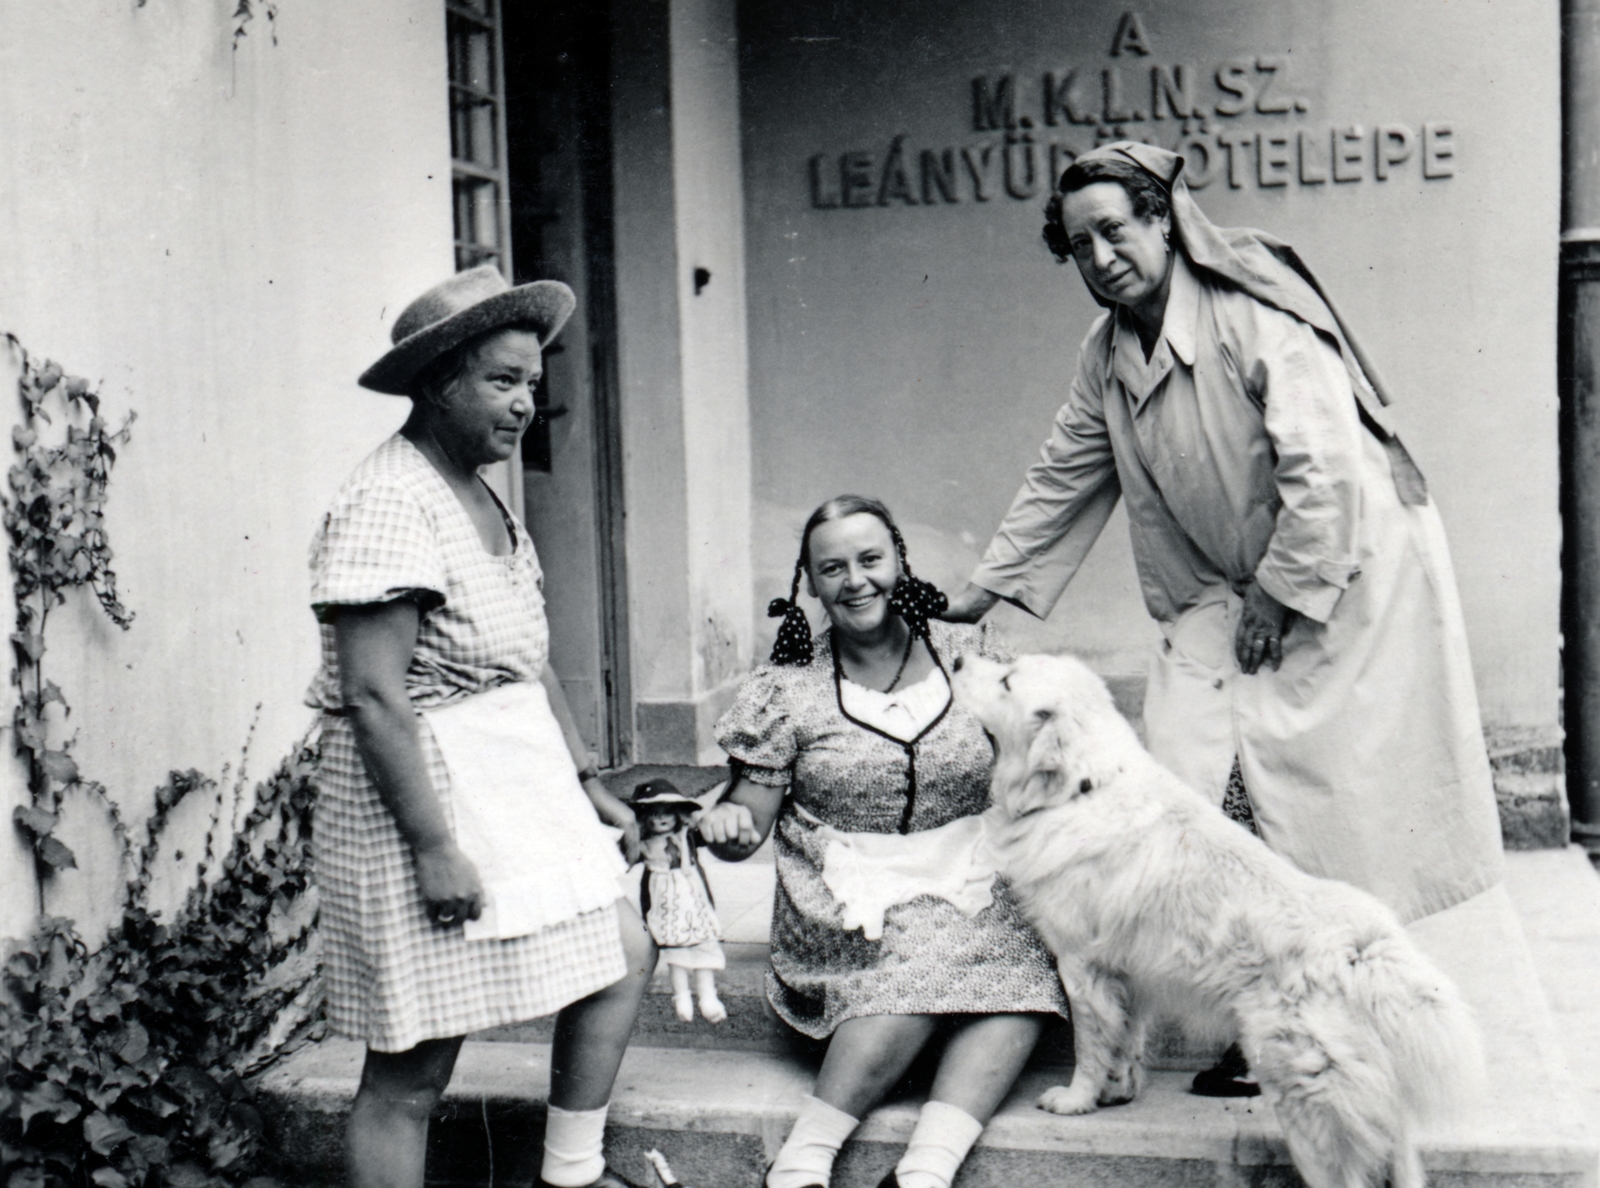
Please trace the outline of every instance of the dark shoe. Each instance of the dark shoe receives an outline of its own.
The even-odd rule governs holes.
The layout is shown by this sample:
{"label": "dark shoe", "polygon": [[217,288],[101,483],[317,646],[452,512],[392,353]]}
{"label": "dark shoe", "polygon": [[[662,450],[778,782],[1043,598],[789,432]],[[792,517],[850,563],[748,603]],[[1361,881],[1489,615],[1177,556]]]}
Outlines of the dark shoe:
{"label": "dark shoe", "polygon": [[892,1168],[889,1173],[880,1181],[878,1188],[900,1188],[896,1170]]}
{"label": "dark shoe", "polygon": [[[761,1183],[763,1188],[766,1186],[766,1175],[770,1172],[772,1165],[769,1163],[762,1173],[762,1178]],[[805,1186],[805,1188],[825,1188],[819,1183]]]}
{"label": "dark shoe", "polygon": [[[608,1165],[602,1172],[598,1179],[586,1188],[640,1188],[642,1187],[614,1172]],[[536,1182],[536,1188],[555,1188],[540,1177]]]}
{"label": "dark shoe", "polygon": [[1198,1073],[1194,1078],[1190,1091],[1196,1095],[1211,1097],[1255,1097],[1261,1093],[1259,1084],[1249,1079],[1249,1067],[1238,1044],[1232,1044],[1224,1053],[1216,1066]]}

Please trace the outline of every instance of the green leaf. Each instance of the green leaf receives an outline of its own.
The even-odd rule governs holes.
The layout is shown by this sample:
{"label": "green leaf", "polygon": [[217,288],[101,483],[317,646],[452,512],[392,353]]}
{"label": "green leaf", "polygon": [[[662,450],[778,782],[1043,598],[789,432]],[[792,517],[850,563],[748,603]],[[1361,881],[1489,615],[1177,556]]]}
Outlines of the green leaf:
{"label": "green leaf", "polygon": [[75,857],[70,848],[51,835],[37,839],[36,851],[40,859],[53,869],[58,870],[77,867]]}
{"label": "green leaf", "polygon": [[42,634],[32,632],[23,631],[12,634],[11,640],[18,651],[26,660],[30,664],[35,664],[45,652],[45,646]]}
{"label": "green leaf", "polygon": [[125,1063],[134,1064],[143,1059],[149,1050],[150,1041],[148,1031],[137,1020],[126,1024],[123,1030],[125,1038],[117,1050],[117,1054]]}
{"label": "green leaf", "polygon": [[170,1158],[168,1140],[157,1135],[140,1135],[129,1144],[129,1152],[137,1162],[147,1165],[164,1165]]}
{"label": "green leaf", "polygon": [[83,1123],[83,1134],[93,1150],[103,1156],[109,1156],[117,1146],[136,1136],[135,1132],[122,1120],[98,1111],[89,1116]]}
{"label": "green leaf", "polygon": [[89,1018],[96,1023],[102,1023],[109,1019],[120,1015],[121,1003],[117,997],[104,991],[100,991],[89,996],[87,1000]]}
{"label": "green leaf", "polygon": [[60,1124],[70,1121],[81,1113],[81,1106],[69,1098],[62,1086],[52,1081],[43,1081],[22,1092],[18,1113],[21,1128],[25,1131],[33,1117],[43,1113]]}
{"label": "green leaf", "polygon": [[37,1167],[29,1167],[13,1171],[6,1180],[6,1188],[48,1188],[48,1183],[44,1171]]}
{"label": "green leaf", "polygon": [[164,1182],[169,1188],[213,1188],[221,1181],[192,1161],[183,1161],[166,1170]]}
{"label": "green leaf", "polygon": [[102,1167],[93,1172],[90,1178],[92,1183],[99,1188],[128,1188],[133,1183],[124,1175],[112,1167]]}
{"label": "green leaf", "polygon": [[19,805],[14,810],[13,816],[16,823],[37,838],[51,835],[59,820],[57,815],[36,807]]}
{"label": "green leaf", "polygon": [[65,750],[48,750],[37,756],[40,766],[49,778],[58,784],[69,785],[79,781],[79,770],[75,762]]}

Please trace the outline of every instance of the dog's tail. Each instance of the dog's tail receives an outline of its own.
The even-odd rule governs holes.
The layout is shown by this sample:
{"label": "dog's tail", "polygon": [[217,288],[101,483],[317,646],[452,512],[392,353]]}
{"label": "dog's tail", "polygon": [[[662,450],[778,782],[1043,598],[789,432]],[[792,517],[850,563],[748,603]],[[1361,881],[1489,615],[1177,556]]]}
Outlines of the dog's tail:
{"label": "dog's tail", "polygon": [[1410,1122],[1439,1120],[1472,1111],[1481,1101],[1487,1080],[1480,1032],[1474,1015],[1452,982],[1404,934],[1382,940],[1361,964],[1370,981],[1362,997],[1389,1056],[1404,1113]]}
{"label": "dog's tail", "polygon": [[1425,1188],[1425,1176],[1412,1139],[1418,1124],[1461,1116],[1476,1109],[1482,1101],[1486,1079],[1481,1037],[1474,1015],[1452,982],[1403,933],[1389,936],[1368,947],[1352,969],[1363,985],[1359,994],[1387,1056],[1397,1111],[1395,1141],[1388,1158],[1392,1188]]}
{"label": "dog's tail", "polygon": [[1345,945],[1326,952],[1327,960],[1306,965],[1305,995],[1297,1011],[1301,1031],[1292,1026],[1256,1039],[1250,1060],[1277,1093],[1277,1111],[1296,1166],[1308,1183],[1323,1188],[1381,1184],[1385,1169],[1394,1188],[1424,1188],[1424,1177],[1412,1138],[1419,1124],[1470,1108],[1483,1081],[1481,1043],[1474,1019],[1454,986],[1395,924],[1376,918],[1354,928]]}

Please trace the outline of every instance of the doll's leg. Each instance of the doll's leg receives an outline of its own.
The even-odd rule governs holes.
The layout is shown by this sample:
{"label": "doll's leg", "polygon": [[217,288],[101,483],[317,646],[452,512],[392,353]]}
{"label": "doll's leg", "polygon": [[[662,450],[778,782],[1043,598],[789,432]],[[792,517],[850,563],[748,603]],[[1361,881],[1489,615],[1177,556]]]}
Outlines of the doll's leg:
{"label": "doll's leg", "polygon": [[679,1019],[686,1022],[692,1021],[694,1014],[694,1002],[691,994],[690,971],[686,967],[669,964],[674,1010]]}
{"label": "doll's leg", "polygon": [[718,996],[713,969],[696,969],[694,973],[694,987],[702,1015],[711,1023],[719,1023],[727,1019],[728,1011]]}

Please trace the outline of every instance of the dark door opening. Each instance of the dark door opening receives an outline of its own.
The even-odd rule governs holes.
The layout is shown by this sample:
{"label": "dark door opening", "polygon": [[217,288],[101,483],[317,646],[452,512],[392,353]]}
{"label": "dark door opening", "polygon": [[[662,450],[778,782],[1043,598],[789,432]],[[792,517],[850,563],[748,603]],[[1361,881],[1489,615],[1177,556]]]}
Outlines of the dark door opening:
{"label": "dark door opening", "polygon": [[502,14],[509,219],[515,284],[544,278],[567,281],[578,295],[577,311],[548,355],[536,419],[523,440],[524,517],[546,570],[545,591],[551,627],[551,659],[586,742],[609,768],[632,759],[632,709],[629,675],[614,277],[609,5],[509,4]]}

